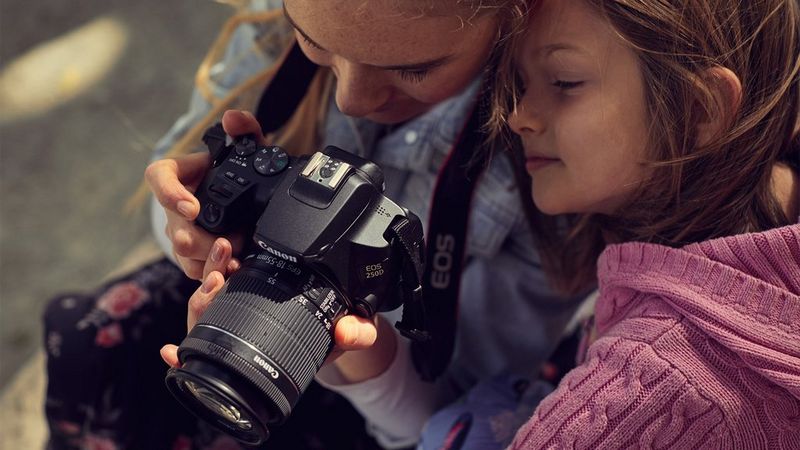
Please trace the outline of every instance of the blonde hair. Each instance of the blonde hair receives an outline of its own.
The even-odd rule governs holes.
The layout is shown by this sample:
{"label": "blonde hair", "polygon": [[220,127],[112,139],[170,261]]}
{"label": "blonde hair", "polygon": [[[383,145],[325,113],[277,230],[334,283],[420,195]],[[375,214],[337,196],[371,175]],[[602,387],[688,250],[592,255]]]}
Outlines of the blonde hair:
{"label": "blonde hair", "polygon": [[[281,63],[277,63],[268,69],[252,76],[234,88],[223,98],[218,98],[212,93],[211,68],[223,53],[234,31],[243,24],[269,24],[273,26],[288,26],[281,10],[256,13],[246,12],[249,0],[226,0],[225,3],[235,4],[240,11],[226,22],[195,75],[195,87],[211,105],[210,111],[175,143],[164,156],[168,158],[189,153],[199,148],[203,132],[221,117],[222,113],[229,109],[253,110],[265,86],[269,84]],[[270,142],[290,149],[303,149],[310,151],[318,146],[320,138],[319,132],[324,121],[328,102],[335,80],[331,71],[322,67],[313,80],[307,94],[287,124],[273,135],[267,137]],[[523,28],[526,21],[529,0],[453,0],[473,12],[471,16],[490,14],[497,14],[498,30],[495,50],[489,64],[494,68],[506,66],[500,62],[509,61],[507,46],[511,41],[509,37]],[[426,15],[453,14],[452,5],[437,0],[397,0],[405,6],[411,1]],[[144,203],[149,190],[143,182],[128,204],[128,209],[135,208]],[[494,86],[492,99],[502,99],[510,95],[504,86]],[[278,61],[282,61],[294,41],[292,33],[287,33],[289,39],[284,43],[284,54]],[[504,116],[493,114],[487,118],[487,124],[503,120]],[[493,131],[499,126],[486,126],[492,138],[496,136]],[[487,74],[496,74],[496,70],[487,70]]]}
{"label": "blonde hair", "polygon": [[[242,11],[233,16],[226,22],[197,70],[195,77],[195,88],[211,106],[207,114],[184,134],[174,144],[165,154],[165,158],[175,157],[190,153],[200,148],[202,135],[209,127],[219,120],[225,111],[231,109],[253,110],[265,86],[269,84],[280,66],[280,62],[267,69],[251,76],[229,91],[224,97],[220,98],[215,95],[211,73],[213,65],[219,60],[235,30],[244,24],[253,24],[282,23],[284,14],[280,10],[255,13]],[[267,137],[270,142],[288,149],[312,149],[316,147],[318,136],[318,125],[324,121],[325,108],[321,107],[329,96],[332,83],[332,75],[329,70],[321,69],[315,76],[306,96],[285,126],[273,135]],[[126,209],[130,211],[141,206],[149,193],[148,185],[142,183],[127,204]],[[292,34],[286,33],[291,38],[283,43],[284,50],[278,61],[283,61],[293,42]]]}

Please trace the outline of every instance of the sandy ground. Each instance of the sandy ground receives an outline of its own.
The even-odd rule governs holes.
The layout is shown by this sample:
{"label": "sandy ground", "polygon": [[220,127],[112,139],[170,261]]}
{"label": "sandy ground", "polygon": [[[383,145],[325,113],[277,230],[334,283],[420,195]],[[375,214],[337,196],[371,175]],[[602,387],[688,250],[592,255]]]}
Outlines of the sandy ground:
{"label": "sandy ground", "polygon": [[0,449],[35,449],[44,429],[35,416],[40,413],[44,382],[41,349],[41,312],[48,299],[60,292],[91,290],[150,234],[145,211],[131,215],[123,214],[122,206],[139,184],[153,144],[186,108],[196,66],[232,9],[210,0],[73,0],[66,2],[33,2],[22,0],[0,0],[0,289],[0,420]]}

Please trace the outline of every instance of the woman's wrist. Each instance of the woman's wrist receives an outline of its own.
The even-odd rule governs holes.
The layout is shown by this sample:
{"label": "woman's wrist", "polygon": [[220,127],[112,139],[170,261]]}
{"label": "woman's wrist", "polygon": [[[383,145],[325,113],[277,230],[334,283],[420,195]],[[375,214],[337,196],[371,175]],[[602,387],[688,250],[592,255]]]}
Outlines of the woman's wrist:
{"label": "woman's wrist", "polygon": [[362,350],[347,351],[337,358],[333,363],[345,383],[350,384],[362,382],[376,377],[384,373],[390,366],[395,357],[397,350],[397,338],[393,328],[383,317],[377,316],[376,324],[377,330],[377,338],[374,344],[369,348]]}

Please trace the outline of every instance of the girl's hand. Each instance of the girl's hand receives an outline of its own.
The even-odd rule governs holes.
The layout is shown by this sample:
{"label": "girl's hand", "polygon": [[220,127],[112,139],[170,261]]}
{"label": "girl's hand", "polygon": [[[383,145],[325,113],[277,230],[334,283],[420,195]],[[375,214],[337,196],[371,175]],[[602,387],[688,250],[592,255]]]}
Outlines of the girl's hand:
{"label": "girl's hand", "polygon": [[[387,369],[394,357],[396,342],[395,334],[386,320],[377,315],[371,319],[350,315],[341,318],[337,323],[334,332],[335,347],[324,364],[334,364],[345,379],[350,383],[354,383],[375,377]],[[218,271],[212,271],[206,277],[203,283],[194,293],[188,302],[187,330],[191,330],[208,307],[224,284],[224,276]],[[176,345],[165,345],[161,350],[162,359],[171,367],[179,367],[180,363],[178,358]]]}
{"label": "girl's hand", "polygon": [[[188,277],[197,280],[205,279],[213,270],[228,273],[238,269],[240,263],[232,256],[240,251],[244,240],[244,236],[230,236],[219,239],[193,223],[200,211],[200,203],[193,194],[210,168],[211,161],[208,153],[202,152],[171,159],[165,159],[153,162],[146,168],[145,177],[155,196],[166,212],[167,218],[166,234],[172,243],[175,258]],[[253,115],[247,112],[230,110],[223,115],[222,124],[227,134],[234,136],[253,133],[263,145],[263,138],[259,124]]]}

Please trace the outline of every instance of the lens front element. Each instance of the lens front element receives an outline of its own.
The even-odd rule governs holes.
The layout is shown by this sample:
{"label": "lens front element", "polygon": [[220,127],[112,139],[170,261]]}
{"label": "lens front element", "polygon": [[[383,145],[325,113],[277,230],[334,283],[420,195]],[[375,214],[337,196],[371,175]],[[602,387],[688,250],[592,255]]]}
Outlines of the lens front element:
{"label": "lens front element", "polygon": [[219,417],[227,420],[235,427],[245,431],[252,430],[253,426],[251,420],[243,419],[241,411],[238,410],[236,405],[229,403],[223,398],[218,397],[213,391],[203,386],[191,381],[183,381],[185,390],[192,394],[199,401],[210,410],[215,411]]}

